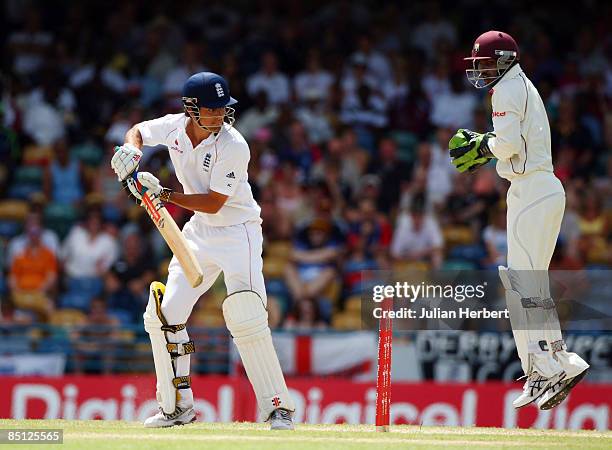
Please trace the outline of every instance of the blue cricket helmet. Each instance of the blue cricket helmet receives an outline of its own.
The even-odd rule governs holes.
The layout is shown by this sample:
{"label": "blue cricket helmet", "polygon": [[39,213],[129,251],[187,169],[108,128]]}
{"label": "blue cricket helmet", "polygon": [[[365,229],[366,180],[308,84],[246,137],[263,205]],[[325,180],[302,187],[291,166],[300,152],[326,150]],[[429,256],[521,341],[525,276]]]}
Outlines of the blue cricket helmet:
{"label": "blue cricket helmet", "polygon": [[187,103],[191,107],[196,106],[199,108],[204,107],[214,109],[229,106],[237,103],[237,100],[230,96],[229,86],[226,80],[220,75],[210,72],[202,72],[192,75],[183,86],[182,95],[183,104],[187,107]]}

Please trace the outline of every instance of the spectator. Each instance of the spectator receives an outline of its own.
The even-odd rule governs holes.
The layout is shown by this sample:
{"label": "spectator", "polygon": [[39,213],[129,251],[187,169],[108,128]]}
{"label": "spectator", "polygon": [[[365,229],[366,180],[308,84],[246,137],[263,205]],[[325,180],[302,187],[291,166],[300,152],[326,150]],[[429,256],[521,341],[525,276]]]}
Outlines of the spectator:
{"label": "spectator", "polygon": [[278,108],[274,105],[270,105],[268,101],[267,92],[262,89],[254,94],[254,105],[243,113],[242,113],[237,121],[236,126],[247,140],[252,139],[257,131],[274,123],[278,117]]}
{"label": "spectator", "polygon": [[62,139],[58,141],[54,144],[54,159],[45,171],[44,182],[45,195],[55,203],[71,205],[76,205],[83,200],[85,188],[84,183],[85,176],[83,168],[79,160],[71,158],[67,146],[67,141]]}
{"label": "spectator", "polygon": [[[584,268],[584,264],[578,259],[570,255],[567,247],[562,239],[558,239],[549,267],[549,271],[580,271]],[[567,277],[567,272],[563,272],[563,275]]]}
{"label": "spectator", "polygon": [[104,230],[101,212],[97,207],[90,207],[86,212],[82,224],[78,224],[73,227],[64,241],[62,249],[62,257],[64,264],[64,270],[69,278],[101,278],[117,259],[119,252],[119,245],[113,236]]}
{"label": "spectator", "polygon": [[[163,16],[159,16],[150,23],[145,31],[144,44],[142,51],[142,57],[145,69],[144,70],[145,79],[143,81],[143,103],[149,104],[161,95],[161,84],[166,78],[175,65],[175,57],[172,50],[172,44],[177,44],[176,40],[177,29],[171,25],[173,24]],[[169,41],[168,36],[173,36]]]}
{"label": "spectator", "polygon": [[370,160],[370,154],[366,149],[359,145],[356,133],[350,127],[346,127],[340,134],[341,145],[338,149],[338,153],[341,157],[344,167],[351,167],[342,170],[346,171],[357,179],[353,178],[355,186],[359,183],[359,177],[364,174],[365,174]]}
{"label": "spectator", "polygon": [[276,200],[276,205],[282,216],[289,218],[291,223],[297,223],[306,214],[307,204],[301,183],[303,176],[297,166],[292,161],[285,161],[281,166],[278,172],[276,179],[271,183],[271,187],[274,191],[274,196]]}
{"label": "spectator", "polygon": [[405,90],[398,90],[390,102],[389,111],[390,125],[392,129],[410,132],[420,138],[424,138],[430,130],[431,126],[430,120],[431,108],[431,103],[422,87],[423,83],[418,76],[414,75],[406,82],[408,83]]}
{"label": "spectator", "polygon": [[392,233],[392,229],[384,214],[380,214],[376,209],[375,202],[367,198],[360,199],[356,208],[347,212],[348,239],[352,241],[356,250],[360,251],[362,245],[363,249],[370,257],[377,258],[385,253],[391,243]]}
{"label": "spectator", "polygon": [[71,89],[66,85],[60,72],[52,67],[48,67],[43,72],[41,86],[33,89],[28,95],[25,101],[26,109],[34,108],[38,105],[47,105],[51,107],[61,116],[63,123],[67,126],[75,125],[76,119],[75,115],[76,105],[76,99]]}
{"label": "spectator", "polygon": [[422,195],[414,198],[409,213],[405,212],[401,213],[398,217],[391,245],[391,255],[398,261],[422,261],[428,263],[431,268],[438,269],[442,265],[442,259],[443,237],[437,220],[431,215],[425,213],[425,197]]}
{"label": "spectator", "polygon": [[580,206],[579,194],[574,186],[570,185],[566,187],[566,206],[560,229],[559,239],[563,241],[562,255],[575,259],[579,257],[579,247],[581,231],[580,224],[579,206]]}
{"label": "spectator", "polygon": [[474,114],[477,104],[476,97],[474,93],[465,89],[466,85],[465,73],[456,73],[451,76],[450,83],[450,91],[446,93],[436,94],[432,97],[431,123],[438,127],[453,128],[451,129],[464,128],[473,129]]}
{"label": "spectator", "polygon": [[[291,236],[293,223],[293,218],[292,211],[282,210],[279,205],[280,201],[276,201],[274,191],[267,189],[263,191],[262,196],[258,201],[261,208],[261,216],[263,221],[262,225],[264,236],[268,242],[289,240]],[[301,199],[301,195],[298,190],[295,194]],[[290,199],[284,199],[289,203]]]}
{"label": "spectator", "polygon": [[296,235],[290,263],[287,267],[285,273],[285,278],[292,297],[295,303],[308,299],[319,299],[337,276],[336,265],[342,250],[343,237],[338,227],[328,220],[320,218],[316,218],[306,226],[299,230]]}
{"label": "spectator", "polygon": [[53,309],[53,302],[49,297],[55,288],[58,274],[58,267],[56,257],[53,251],[45,246],[42,238],[43,230],[39,218],[31,215],[25,226],[25,240],[22,245],[13,246],[14,254],[10,265],[9,286],[12,292],[15,306],[21,309],[33,309],[45,318]]}
{"label": "spectator", "polygon": [[40,230],[40,246],[50,251],[55,258],[57,258],[60,246],[60,243],[57,234],[52,230],[44,228],[40,211],[33,209],[28,214],[25,221],[25,225],[26,233],[20,235],[13,238],[9,243],[7,253],[7,264],[10,265],[17,255],[23,254],[30,240],[30,237],[27,232],[28,229],[36,230]]}
{"label": "spectator", "polygon": [[373,47],[372,38],[369,34],[362,34],[358,39],[358,51],[352,56],[358,55],[365,59],[368,73],[372,75],[380,84],[385,84],[391,80],[393,74],[391,66],[387,57],[382,53],[378,51]]}
{"label": "spectator", "polygon": [[119,278],[122,285],[126,287],[133,296],[137,298],[148,298],[148,292],[150,283],[155,280],[156,268],[155,261],[151,247],[136,232],[131,232],[123,237],[121,249],[121,256],[117,259],[113,265],[113,271]]}
{"label": "spectator", "polygon": [[343,97],[348,98],[354,97],[357,93],[358,89],[362,85],[368,86],[370,89],[383,88],[385,84],[378,83],[374,76],[368,72],[368,61],[364,54],[358,52],[353,55],[350,60],[350,64],[346,69],[340,83],[342,90]]}
{"label": "spectator", "polygon": [[8,42],[9,48],[13,56],[13,69],[15,73],[21,76],[31,75],[43,65],[46,56],[53,43],[54,39],[53,33],[43,30],[40,10],[35,7],[28,7],[25,22],[21,30],[16,30],[8,36]]}
{"label": "spectator", "polygon": [[580,214],[579,221],[579,225],[581,236],[579,245],[583,260],[593,263],[607,263],[611,260],[606,240],[609,228],[606,216],[603,212],[601,200],[595,192],[590,193],[582,196],[584,202]]}
{"label": "spectator", "polygon": [[300,301],[296,302],[292,311],[285,320],[283,327],[285,330],[296,331],[302,331],[323,330],[327,328],[327,325],[323,319],[320,312],[319,307],[317,302],[311,298],[307,298]]}
{"label": "spectator", "polygon": [[[343,265],[343,277],[344,287],[347,295],[352,295],[361,293],[366,288],[365,283],[369,278],[364,277],[364,271],[376,270],[380,268],[374,255],[368,251],[366,244],[368,237],[360,234],[349,234],[347,241],[348,254]],[[366,234],[370,231],[367,226],[364,231]]]}
{"label": "spectator", "polygon": [[315,98],[320,101],[325,100],[329,97],[330,89],[334,81],[333,75],[321,67],[320,55],[316,49],[310,49],[307,58],[305,70],[297,74],[294,81],[294,85],[295,95],[298,101],[305,102]]}
{"label": "spectator", "polygon": [[58,87],[55,83],[50,91],[45,90],[43,95],[38,95],[35,93],[30,98],[31,101],[26,101],[22,110],[23,118],[23,130],[32,141],[37,145],[44,146],[48,146],[65,137],[67,132],[66,126],[63,113],[55,104],[59,86]]}
{"label": "spectator", "polygon": [[[74,369],[77,374],[89,373],[96,373],[109,374],[113,371],[115,362],[115,347],[119,338],[119,323],[117,319],[109,314],[107,310],[106,302],[101,298],[96,297],[92,300],[86,324],[78,329],[72,337],[75,348],[75,367]],[[108,343],[115,344],[109,347]]]}
{"label": "spectator", "polygon": [[424,76],[422,81],[423,89],[427,95],[428,99],[433,102],[436,97],[450,93],[451,89],[450,78],[450,67],[448,59],[440,56],[438,60],[435,62],[433,70],[428,73]]}
{"label": "spectator", "polygon": [[203,62],[205,59],[203,45],[196,37],[192,37],[192,39],[183,44],[181,64],[169,71],[163,83],[163,93],[165,100],[165,104],[167,108],[174,111],[182,107],[181,98],[181,94],[184,83],[192,74],[207,70]]}
{"label": "spectator", "polygon": [[426,189],[428,201],[436,207],[444,204],[445,200],[452,190],[453,180],[456,174],[456,170],[452,165],[448,152],[448,143],[454,132],[450,129],[446,128],[439,128],[436,132],[436,137],[434,142],[430,143],[424,143],[419,146],[419,159],[418,163],[427,174],[427,182]]}
{"label": "spectator", "polygon": [[300,170],[304,179],[308,179],[312,167],[316,161],[320,156],[320,150],[309,142],[305,129],[302,123],[298,121],[294,121],[290,126],[289,133],[290,131],[288,146],[283,149],[280,156],[281,161],[289,161],[296,165]]}
{"label": "spectator", "polygon": [[382,94],[374,90],[365,83],[361,83],[356,86],[354,93],[345,93],[342,103],[342,110],[340,116],[342,122],[354,128],[358,136],[359,141],[367,148],[373,149],[375,139],[380,131],[387,126],[388,120],[386,113],[386,101]]}
{"label": "spectator", "polygon": [[384,138],[380,141],[377,158],[371,160],[367,172],[378,176],[384,189],[381,190],[378,205],[378,209],[384,213],[390,213],[393,208],[398,204],[400,195],[400,189],[402,182],[409,180],[411,175],[411,169],[409,165],[403,162],[399,161],[397,153],[397,144],[392,138]]}
{"label": "spectator", "polygon": [[76,71],[71,78],[70,83],[74,90],[77,101],[77,113],[83,133],[97,135],[100,124],[106,124],[111,120],[116,109],[123,100],[127,86],[127,82],[121,74],[111,67],[104,67],[100,60],[91,64],[87,64]]}
{"label": "spectator", "polygon": [[290,88],[288,76],[278,70],[278,62],[276,54],[272,52],[266,52],[262,57],[260,70],[256,73],[250,76],[247,80],[247,91],[251,97],[255,97],[256,93],[262,90],[266,92],[269,102],[274,105],[278,104],[287,103],[290,99]]}
{"label": "spectator", "polygon": [[495,271],[499,265],[506,266],[507,250],[506,214],[503,208],[499,207],[492,211],[491,215],[492,219],[487,227],[485,227],[482,235],[487,254],[486,260],[484,266]]}
{"label": "spectator", "polygon": [[481,219],[486,212],[487,203],[473,191],[473,178],[459,176],[455,178],[453,189],[447,198],[443,215],[448,225],[457,226],[471,226],[480,230],[484,224]]}
{"label": "spectator", "polygon": [[451,44],[455,44],[457,37],[457,32],[455,26],[441,14],[441,7],[439,1],[433,1],[426,4],[425,20],[421,22],[414,30],[411,37],[411,41],[412,45],[424,51],[430,61],[435,55],[435,51],[441,41],[445,41]]}
{"label": "spectator", "polygon": [[306,95],[301,106],[296,109],[295,116],[303,125],[307,133],[309,141],[317,145],[329,141],[333,136],[333,132],[330,121],[328,116],[328,112],[325,108],[325,104],[317,92],[312,92]]}

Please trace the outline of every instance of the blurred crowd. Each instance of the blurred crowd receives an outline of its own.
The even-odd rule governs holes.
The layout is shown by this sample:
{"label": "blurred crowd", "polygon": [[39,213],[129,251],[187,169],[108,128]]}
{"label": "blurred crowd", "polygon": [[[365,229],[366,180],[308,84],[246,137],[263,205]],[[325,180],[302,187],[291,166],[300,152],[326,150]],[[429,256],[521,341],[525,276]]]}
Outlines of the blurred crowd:
{"label": "blurred crowd", "polygon": [[[0,323],[75,323],[85,325],[139,324],[152,280],[165,281],[170,253],[147,216],[123,191],[109,165],[114,146],[122,144],[126,130],[139,121],[181,111],[180,92],[185,79],[194,72],[211,69],[227,77],[233,97],[238,98],[236,127],[250,143],[249,181],[263,212],[264,264],[272,327],[298,330],[359,328],[358,303],[366,271],[414,268],[489,269],[504,263],[506,251],[505,195],[509,184],[497,176],[492,163],[472,175],[455,173],[448,156],[447,142],[458,127],[491,131],[489,94],[468,85],[463,57],[469,55],[474,37],[493,27],[514,35],[521,48],[521,66],[538,88],[549,113],[555,171],[567,191],[567,208],[551,269],[605,268],[611,266],[612,170],[612,38],[607,21],[612,4],[590,0],[579,21],[568,11],[534,3],[507,2],[488,8],[473,0],[458,2],[377,2],[333,1],[296,2],[168,1],[150,2],[130,0],[108,7],[107,2],[6,1],[0,16],[2,51],[0,85],[0,263]],[[197,305],[191,323],[204,326],[223,326],[219,305],[225,294],[221,279]],[[155,173],[164,184],[180,190],[165,148],[147,148],[141,166]],[[190,212],[168,205],[179,226],[189,220]]]}

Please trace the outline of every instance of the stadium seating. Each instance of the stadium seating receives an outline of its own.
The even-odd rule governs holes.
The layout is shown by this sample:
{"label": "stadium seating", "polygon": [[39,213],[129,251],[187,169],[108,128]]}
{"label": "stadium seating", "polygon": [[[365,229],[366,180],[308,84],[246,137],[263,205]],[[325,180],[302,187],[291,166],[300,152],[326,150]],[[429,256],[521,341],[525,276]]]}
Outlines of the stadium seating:
{"label": "stadium seating", "polygon": [[62,240],[68,233],[70,229],[76,221],[78,216],[77,211],[73,206],[55,203],[51,203],[44,209],[44,221],[47,227],[56,232]]}

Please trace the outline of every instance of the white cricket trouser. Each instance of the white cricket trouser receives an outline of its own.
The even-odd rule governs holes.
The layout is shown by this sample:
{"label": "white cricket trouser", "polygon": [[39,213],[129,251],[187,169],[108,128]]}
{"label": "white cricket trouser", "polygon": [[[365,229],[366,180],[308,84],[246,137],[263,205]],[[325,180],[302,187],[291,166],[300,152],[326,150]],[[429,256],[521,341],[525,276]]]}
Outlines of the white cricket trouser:
{"label": "white cricket trouser", "polygon": [[[548,270],[559,233],[565,207],[565,194],[562,184],[552,172],[538,171],[525,177],[513,180],[507,194],[507,228],[508,250],[508,268],[522,272],[524,277],[530,278],[530,273],[543,284],[541,293],[542,297],[549,297],[548,276],[543,272]],[[551,354],[533,353],[536,342],[545,339],[550,347],[552,341],[558,341],[562,339],[558,321],[556,317],[547,327],[549,331],[542,331],[519,329],[513,331],[518,353],[523,370],[527,375],[534,367],[535,360],[541,372],[555,373],[561,368]],[[532,292],[522,294],[529,296],[534,294]],[[524,322],[521,328],[525,328]]]}
{"label": "white cricket trouser", "polygon": [[224,279],[228,295],[241,290],[252,290],[258,293],[265,302],[267,302],[263,273],[262,247],[263,239],[261,224],[255,221],[229,226],[209,226],[193,218],[184,226],[183,233],[203,269],[203,282],[199,287],[192,288],[186,278],[178,261],[173,257],[168,269],[169,273],[162,308],[162,312],[169,324],[178,324],[186,322],[198,298],[212,286],[220,273],[224,272]]}
{"label": "white cricket trouser", "polygon": [[565,207],[565,194],[562,184],[552,172],[537,171],[525,177],[513,180],[507,194],[507,228],[508,250],[508,268],[516,270],[548,270],[559,233]]}
{"label": "white cricket trouser", "polygon": [[[267,305],[267,300],[263,275],[262,245],[263,239],[261,224],[255,221],[229,226],[210,226],[202,223],[194,217],[183,227],[183,233],[203,269],[203,283],[195,288],[191,287],[177,259],[173,257],[170,263],[167,283],[161,309],[168,324],[179,324],[186,323],[196,302],[214,283],[220,273],[224,272],[224,279],[228,295],[238,291],[247,290],[255,291]],[[177,359],[177,376],[185,376],[190,374],[190,359],[188,355]],[[189,341],[188,330],[184,329],[176,333],[168,333],[168,339],[172,342],[183,343]],[[182,389],[179,405],[192,404],[193,394],[191,389]]]}

